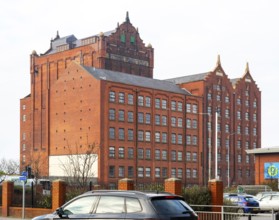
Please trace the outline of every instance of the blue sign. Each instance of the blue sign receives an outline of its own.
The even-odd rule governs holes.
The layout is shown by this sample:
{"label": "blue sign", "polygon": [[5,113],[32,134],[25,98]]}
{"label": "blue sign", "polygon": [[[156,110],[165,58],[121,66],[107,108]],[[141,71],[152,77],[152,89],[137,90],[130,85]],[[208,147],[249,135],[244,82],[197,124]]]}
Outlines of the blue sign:
{"label": "blue sign", "polygon": [[26,181],[27,179],[27,177],[25,176],[20,176],[19,179],[21,181]]}
{"label": "blue sign", "polygon": [[279,162],[271,162],[267,163],[264,163],[264,179],[278,179],[279,177]]}
{"label": "blue sign", "polygon": [[23,171],[22,174],[22,176],[26,176],[27,177],[28,176],[28,172],[27,171]]}

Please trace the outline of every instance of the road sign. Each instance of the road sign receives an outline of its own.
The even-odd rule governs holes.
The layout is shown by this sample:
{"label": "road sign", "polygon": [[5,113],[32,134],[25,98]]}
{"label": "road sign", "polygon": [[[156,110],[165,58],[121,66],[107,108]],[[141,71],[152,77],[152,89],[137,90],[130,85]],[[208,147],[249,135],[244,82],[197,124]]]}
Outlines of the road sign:
{"label": "road sign", "polygon": [[26,181],[27,179],[27,177],[25,176],[20,176],[19,179],[21,181]]}
{"label": "road sign", "polygon": [[27,171],[23,171],[22,173],[22,177],[23,176],[27,177],[28,176],[28,172]]}

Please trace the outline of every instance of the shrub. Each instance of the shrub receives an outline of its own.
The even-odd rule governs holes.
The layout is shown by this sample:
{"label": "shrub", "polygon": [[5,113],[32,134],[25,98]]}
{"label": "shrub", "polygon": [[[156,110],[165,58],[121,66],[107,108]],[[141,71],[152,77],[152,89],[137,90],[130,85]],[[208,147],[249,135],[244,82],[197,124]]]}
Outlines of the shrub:
{"label": "shrub", "polygon": [[[183,196],[185,200],[188,204],[197,205],[210,205],[211,203],[211,195],[209,189],[206,187],[194,186],[192,187],[183,189]],[[196,207],[195,209],[196,211],[207,210],[210,208],[206,207]]]}

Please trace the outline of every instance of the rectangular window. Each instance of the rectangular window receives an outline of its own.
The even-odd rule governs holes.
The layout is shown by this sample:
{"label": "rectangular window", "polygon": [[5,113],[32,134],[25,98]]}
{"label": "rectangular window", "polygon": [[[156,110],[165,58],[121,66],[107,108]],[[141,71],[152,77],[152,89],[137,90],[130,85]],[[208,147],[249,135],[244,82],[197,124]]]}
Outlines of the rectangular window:
{"label": "rectangular window", "polygon": [[167,176],[167,169],[168,168],[164,167],[162,169],[162,177],[166,178]]}
{"label": "rectangular window", "polygon": [[109,96],[109,101],[111,102],[115,102],[115,92],[114,91],[110,91]]}
{"label": "rectangular window", "polygon": [[156,160],[160,160],[160,151],[161,150],[157,149],[155,151],[155,158]]}
{"label": "rectangular window", "polygon": [[187,103],[186,106],[186,112],[189,113],[191,112],[191,104]]}
{"label": "rectangular window", "polygon": [[133,129],[128,129],[128,139],[129,141],[133,141],[134,133],[133,134]]}
{"label": "rectangular window", "polygon": [[192,161],[197,162],[197,154],[198,153],[194,152],[192,154]]}
{"label": "rectangular window", "polygon": [[186,161],[191,161],[191,153],[190,152],[186,152]]}
{"label": "rectangular window", "polygon": [[128,114],[128,122],[133,122],[133,112],[129,111]]}
{"label": "rectangular window", "polygon": [[245,120],[249,121],[249,113],[247,111],[245,114]]}
{"label": "rectangular window", "polygon": [[230,117],[230,113],[229,109],[225,109],[225,117],[228,118]]}
{"label": "rectangular window", "polygon": [[130,147],[129,149],[128,147],[128,157],[129,159],[133,159],[134,157],[134,149]]}
{"label": "rectangular window", "polygon": [[225,103],[229,103],[229,96],[225,96]]}
{"label": "rectangular window", "polygon": [[155,142],[160,142],[160,132],[155,132]]}
{"label": "rectangular window", "polygon": [[171,170],[171,177],[174,178],[176,177],[176,170],[177,169],[173,168]]}
{"label": "rectangular window", "polygon": [[119,147],[118,152],[118,158],[124,158],[125,154],[124,156],[124,147]]}
{"label": "rectangular window", "polygon": [[240,149],[241,149],[241,140],[237,140],[237,148]]}
{"label": "rectangular window", "polygon": [[147,107],[151,107],[151,98],[147,96],[146,98],[145,96],[145,106]]}
{"label": "rectangular window", "polygon": [[151,177],[151,168],[150,167],[146,167],[145,170],[145,176],[147,177]]}
{"label": "rectangular window", "polygon": [[150,142],[151,140],[151,135],[150,131],[145,131],[145,141]]}
{"label": "rectangular window", "polygon": [[162,119],[162,125],[165,126],[167,125],[167,116],[164,116],[163,114]]}
{"label": "rectangular window", "polygon": [[161,99],[157,98],[155,100],[155,108],[159,109],[160,107],[160,100]]}
{"label": "rectangular window", "polygon": [[240,120],[241,120],[241,112],[239,111],[237,111],[237,119]]}
{"label": "rectangular window", "polygon": [[118,102],[121,103],[125,103],[125,94],[122,92],[121,91],[118,95]]}
{"label": "rectangular window", "polygon": [[145,123],[147,124],[151,124],[151,114],[150,113],[146,113],[145,116]]}
{"label": "rectangular window", "polygon": [[188,167],[186,170],[186,177],[189,178],[191,177],[191,171]]}
{"label": "rectangular window", "polygon": [[155,177],[158,178],[160,177],[160,168],[156,167],[155,170]]}
{"label": "rectangular window", "polygon": [[109,138],[111,139],[115,139],[115,128],[109,128]]}
{"label": "rectangular window", "polygon": [[26,120],[26,115],[23,115],[22,119],[24,123]]}
{"label": "rectangular window", "polygon": [[24,142],[22,145],[22,150],[25,151],[26,149],[26,144]]}
{"label": "rectangular window", "polygon": [[167,143],[167,134],[168,133],[164,132],[162,134],[162,143]]}
{"label": "rectangular window", "polygon": [[182,108],[182,102],[178,102],[177,105],[177,110],[181,112],[182,112],[183,108],[182,110],[183,106]]}
{"label": "rectangular window", "polygon": [[120,140],[124,140],[125,136],[124,128],[119,128],[118,131],[118,139]]}
{"label": "rectangular window", "polygon": [[115,166],[109,166],[109,177],[114,177],[115,175]]}
{"label": "rectangular window", "polygon": [[237,105],[241,105],[241,99],[239,98],[237,98]]}
{"label": "rectangular window", "polygon": [[183,172],[182,168],[178,168],[177,171],[177,177],[182,179]]}
{"label": "rectangular window", "polygon": [[197,169],[193,169],[192,177],[195,178],[197,178]]}
{"label": "rectangular window", "polygon": [[167,100],[164,100],[163,98],[162,103],[162,109],[167,109]]}
{"label": "rectangular window", "polygon": [[155,123],[156,125],[160,125],[160,115],[157,115],[156,113],[155,118]]}
{"label": "rectangular window", "polygon": [[151,150],[150,149],[146,149],[145,152],[145,159],[150,160],[151,158]]}
{"label": "rectangular window", "polygon": [[178,161],[182,161],[182,152],[180,151],[178,151],[177,155],[177,159]]}
{"label": "rectangular window", "polygon": [[138,96],[138,106],[143,106],[144,102],[143,100],[143,96]]}
{"label": "rectangular window", "polygon": [[167,160],[167,151],[166,150],[162,150],[162,160]]}
{"label": "rectangular window", "polygon": [[177,122],[177,126],[181,128],[182,126],[182,118],[178,118]]}
{"label": "rectangular window", "polygon": [[171,142],[172,144],[176,144],[176,135],[177,134],[173,133],[171,135]]}
{"label": "rectangular window", "polygon": [[176,101],[171,101],[171,109],[172,111],[176,111]]}
{"label": "rectangular window", "polygon": [[143,131],[141,130],[139,130],[138,133],[138,141],[143,141],[144,139],[143,135],[144,135]]}
{"label": "rectangular window", "polygon": [[129,105],[133,105],[134,101],[134,97],[133,94],[128,94],[128,103]]}
{"label": "rectangular window", "polygon": [[138,112],[138,123],[144,123],[144,114],[142,112]]}
{"label": "rectangular window", "polygon": [[255,112],[253,115],[253,121],[256,122],[257,120],[257,114]]}
{"label": "rectangular window", "polygon": [[118,115],[118,120],[120,121],[124,121],[125,116],[124,113],[125,115],[124,111],[125,110],[119,110]]}
{"label": "rectangular window", "polygon": [[144,150],[141,148],[139,148],[138,151],[138,157],[139,159],[143,159],[144,157]]}
{"label": "rectangular window", "polygon": [[249,107],[249,100],[245,100],[245,103],[246,107]]}
{"label": "rectangular window", "polygon": [[124,166],[119,166],[118,175],[120,177],[124,177],[125,175],[125,173]]}
{"label": "rectangular window", "polygon": [[22,110],[25,110],[26,109],[26,105],[22,105]]}
{"label": "rectangular window", "polygon": [[144,175],[144,168],[142,167],[138,167],[138,177],[143,177]]}
{"label": "rectangular window", "polygon": [[194,135],[192,138],[192,143],[193,145],[197,145],[198,143],[197,138],[198,137]]}
{"label": "rectangular window", "polygon": [[109,120],[115,120],[115,109],[109,109]]}
{"label": "rectangular window", "polygon": [[134,176],[134,170],[133,166],[128,166],[128,177],[130,178]]}
{"label": "rectangular window", "polygon": [[186,141],[187,145],[191,145],[191,136],[190,135],[186,135]]}
{"label": "rectangular window", "polygon": [[171,159],[172,161],[176,161],[176,151],[172,150],[171,153]]}
{"label": "rectangular window", "polygon": [[198,113],[198,108],[197,104],[193,104],[192,108],[193,106],[193,111],[192,109],[193,113]]}
{"label": "rectangular window", "polygon": [[186,126],[187,128],[191,128],[191,119],[186,119]]}
{"label": "rectangular window", "polygon": [[194,119],[192,121],[192,127],[193,129],[197,129],[197,121],[198,120]]}
{"label": "rectangular window", "polygon": [[176,127],[176,118],[175,117],[171,117],[171,125],[172,127]]}
{"label": "rectangular window", "polygon": [[178,138],[177,142],[178,144],[182,144],[182,134],[178,134]]}
{"label": "rectangular window", "polygon": [[109,157],[111,158],[115,158],[115,147],[109,147]]}

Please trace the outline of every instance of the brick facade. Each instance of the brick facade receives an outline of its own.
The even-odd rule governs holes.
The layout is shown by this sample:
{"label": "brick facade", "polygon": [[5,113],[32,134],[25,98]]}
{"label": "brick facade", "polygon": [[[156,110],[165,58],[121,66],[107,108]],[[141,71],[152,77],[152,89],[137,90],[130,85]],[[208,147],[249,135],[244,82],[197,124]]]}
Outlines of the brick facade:
{"label": "brick facade", "polygon": [[[55,157],[57,162],[63,156],[69,155],[74,151],[78,154],[85,154],[89,145],[97,145],[98,164],[95,173],[99,184],[107,184],[112,188],[116,187],[119,178],[134,178],[136,183],[157,182],[163,182],[166,178],[173,177],[181,179],[183,185],[206,185],[209,178],[209,171],[213,174],[214,166],[214,151],[209,155],[209,141],[214,147],[214,114],[209,117],[208,106],[213,111],[217,106],[222,114],[219,120],[222,132],[229,126],[227,131],[218,133],[221,147],[219,168],[222,179],[226,179],[226,157],[227,153],[226,142],[229,137],[234,140],[229,143],[231,156],[232,184],[243,180],[242,184],[250,182],[250,178],[236,178],[240,171],[246,174],[247,170],[253,175],[253,166],[242,161],[238,163],[234,162],[239,154],[243,161],[245,157],[243,145],[237,155],[235,147],[235,143],[242,135],[234,135],[236,127],[235,120],[236,114],[233,109],[237,108],[234,97],[237,92],[244,94],[247,89],[252,94],[249,106],[256,100],[258,108],[246,107],[241,107],[243,114],[248,111],[256,115],[256,121],[249,124],[250,133],[255,130],[257,135],[253,137],[249,134],[243,141],[255,142],[258,148],[260,144],[260,93],[249,72],[234,85],[223,70],[219,61],[214,71],[204,74],[202,80],[183,82],[176,82],[176,80],[153,80],[154,50],[151,45],[145,46],[139,35],[138,31],[131,23],[127,14],[125,22],[112,31],[106,32],[79,40],[73,35],[65,37],[56,36],[51,42],[51,47],[46,53],[39,55],[34,51],[30,57],[31,90],[29,95],[21,100],[21,118],[26,117],[21,122],[20,150],[21,154],[20,161],[21,171],[29,164],[37,176],[50,176],[59,168],[50,163]],[[226,108],[231,110],[229,117],[225,117]],[[209,121],[211,125],[211,132],[207,130]],[[209,92],[214,98],[208,101]],[[215,100],[217,96],[222,97],[222,101]],[[114,101],[109,100],[113,94]],[[227,104],[225,96],[230,100]],[[249,74],[250,82],[246,79]],[[212,171],[208,169],[210,163]],[[216,90],[219,86],[222,90]]]}

